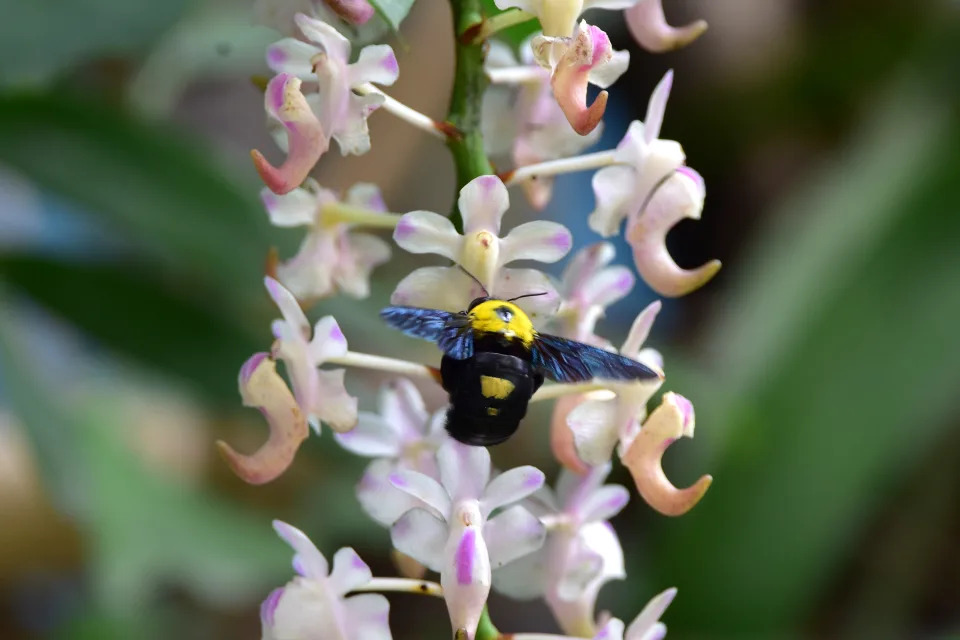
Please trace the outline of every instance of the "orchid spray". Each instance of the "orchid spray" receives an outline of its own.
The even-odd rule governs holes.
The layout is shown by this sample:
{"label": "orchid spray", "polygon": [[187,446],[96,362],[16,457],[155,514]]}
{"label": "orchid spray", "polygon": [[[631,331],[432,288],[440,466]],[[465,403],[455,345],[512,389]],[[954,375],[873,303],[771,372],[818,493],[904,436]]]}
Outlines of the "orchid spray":
{"label": "orchid spray", "polygon": [[[695,432],[692,402],[672,391],[647,410],[664,379],[543,385],[531,400],[555,402],[549,446],[565,469],[549,488],[544,473],[530,465],[498,472],[485,448],[465,445],[446,435],[444,408],[428,409],[412,379],[437,384],[435,367],[349,349],[347,336],[332,315],[311,322],[303,311],[315,300],[340,294],[367,298],[371,274],[397,250],[441,255],[451,266],[420,267],[407,275],[384,303],[460,311],[484,290],[501,299],[542,291],[518,302],[536,323],[568,338],[612,350],[614,346],[595,331],[607,307],[628,295],[636,280],[633,269],[613,265],[614,245],[601,240],[571,256],[559,282],[535,268],[509,266],[517,259],[550,264],[565,259],[574,243],[569,229],[554,221],[538,220],[517,225],[505,220],[514,186],[540,211],[550,201],[553,179],[567,172],[593,171],[594,211],[583,211],[591,229],[604,238],[624,232],[640,278],[663,296],[682,296],[707,282],[721,265],[715,261],[689,271],[674,263],[664,241],[670,228],[683,218],[700,218],[705,192],[703,179],[687,165],[681,144],[660,137],[673,74],[669,72],[652,91],[644,121],[631,122],[616,149],[578,155],[598,139],[610,87],[629,66],[629,53],[614,50],[606,33],[580,17],[586,9],[619,10],[641,47],[663,52],[691,42],[707,27],[702,21],[678,29],[666,24],[660,0],[450,0],[457,65],[447,118],[439,123],[390,97],[383,89],[393,84],[401,71],[391,46],[380,43],[413,3],[365,0],[258,0],[257,12],[285,35],[265,52],[274,76],[264,91],[267,121],[286,160],[273,166],[259,150],[251,153],[263,181],[262,203],[274,225],[307,228],[299,253],[275,265],[264,284],[277,309],[271,349],[253,355],[239,370],[242,403],[261,410],[270,428],[269,439],[249,456],[221,442],[219,448],[236,475],[255,485],[273,480],[291,466],[300,443],[327,425],[342,448],[371,460],[357,486],[357,499],[376,525],[388,528],[404,577],[374,577],[366,563],[349,547],[334,552],[331,561],[295,526],[275,521],[276,532],[293,550],[294,578],[268,595],[260,608],[264,640],[383,640],[391,638],[387,592],[402,591],[445,599],[453,638],[468,640],[593,638],[643,640],[663,637],[667,628],[658,620],[677,593],[671,587],[652,597],[629,624],[594,609],[598,592],[606,582],[626,578],[623,551],[609,519],[626,506],[631,490],[604,482],[616,458],[630,471],[637,493],[655,510],[674,517],[691,509],[708,490],[710,475],[680,490],[664,474],[660,459],[671,442]],[[450,216],[427,211],[390,213],[374,184],[357,184],[340,197],[309,175],[334,140],[341,154],[364,154],[372,147],[366,119],[381,109],[446,144],[455,163],[460,198]],[[492,589],[517,599],[543,598],[565,635],[500,633],[485,605]],[[660,353],[643,345],[661,304],[655,301],[639,315],[619,352],[663,372]],[[362,409],[344,386],[345,375],[361,375],[363,370],[382,370],[394,376],[381,390],[377,410]],[[542,30],[515,50],[496,38],[504,28],[535,21]],[[490,157],[514,166],[497,174]],[[590,83],[603,90],[588,104]],[[439,575],[439,583],[424,579],[428,571]]]}

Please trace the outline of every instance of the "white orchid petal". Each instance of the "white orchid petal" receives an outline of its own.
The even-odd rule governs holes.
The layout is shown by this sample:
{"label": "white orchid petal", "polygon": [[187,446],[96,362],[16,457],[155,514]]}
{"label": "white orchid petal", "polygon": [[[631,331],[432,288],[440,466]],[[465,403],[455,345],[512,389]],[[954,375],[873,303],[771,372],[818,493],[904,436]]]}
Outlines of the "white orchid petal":
{"label": "white orchid petal", "polygon": [[317,195],[305,189],[297,188],[284,195],[277,195],[268,188],[263,188],[260,193],[261,199],[267,211],[271,224],[280,227],[291,227],[311,225],[314,223],[319,204]]}
{"label": "white orchid petal", "polygon": [[317,47],[294,38],[284,38],[268,47],[266,53],[267,63],[271,70],[277,73],[287,73],[304,80],[309,80],[313,73],[312,57],[319,53]]}
{"label": "white orchid petal", "polygon": [[298,27],[306,38],[322,47],[327,55],[346,63],[349,59],[351,48],[350,41],[342,35],[333,27],[325,22],[310,17],[302,13],[296,15],[294,19]]}
{"label": "white orchid petal", "polygon": [[399,469],[390,474],[389,481],[395,487],[422,501],[431,508],[442,515],[445,519],[449,517],[451,506],[450,496],[447,489],[434,479],[427,475],[416,471],[405,469]]}
{"label": "white orchid petal", "polygon": [[601,169],[595,173],[592,179],[592,185],[596,201],[595,209],[588,218],[589,227],[603,237],[609,237],[617,234],[621,222],[629,215],[635,172],[632,167],[615,165]]}
{"label": "white orchid petal", "polygon": [[353,548],[345,547],[338,550],[333,557],[333,569],[329,576],[330,586],[339,595],[343,595],[364,585],[372,579],[372,573],[369,567],[360,557]]}
{"label": "white orchid petal", "polygon": [[605,308],[628,295],[632,289],[636,280],[629,268],[618,265],[603,270],[597,274],[589,281],[589,285],[584,293],[587,303],[591,305],[597,305]]}
{"label": "white orchid petal", "polygon": [[502,299],[508,299],[531,293],[543,293],[545,294],[515,301],[517,305],[529,315],[535,324],[552,316],[556,311],[560,303],[560,297],[549,277],[541,271],[534,269],[515,269],[505,268],[500,270],[496,285],[490,294]]}
{"label": "white orchid petal", "polygon": [[481,503],[481,512],[486,516],[495,509],[518,501],[533,493],[542,487],[545,479],[543,472],[532,466],[523,466],[514,468],[502,473],[491,481],[485,489]]}
{"label": "white orchid petal", "polygon": [[627,338],[622,347],[621,354],[633,358],[637,358],[641,348],[645,342],[656,318],[662,307],[662,303],[658,300],[651,303],[641,311],[635,319]]}
{"label": "white orchid petal", "polygon": [[544,544],[540,549],[522,556],[517,559],[498,568],[493,573],[493,588],[498,592],[508,597],[519,600],[527,600],[542,597],[546,591],[549,573],[550,555],[547,550],[548,545]]}
{"label": "white orchid petal", "polygon": [[331,316],[323,316],[314,326],[313,337],[309,345],[309,355],[314,362],[319,365],[334,357],[340,357],[346,354],[348,347],[347,341],[335,318]]}
{"label": "white orchid petal", "polygon": [[595,465],[604,464],[609,461],[617,442],[619,434],[616,423],[616,408],[613,401],[587,401],[574,408],[568,416],[567,421],[570,428],[574,435],[574,440],[578,455],[587,465]]}
{"label": "white orchid petal", "polygon": [[384,86],[389,86],[395,83],[399,75],[399,66],[393,50],[389,45],[370,45],[361,50],[357,62],[349,66],[350,80],[351,86],[357,86],[366,83],[373,83]]}
{"label": "white orchid petal", "polygon": [[464,234],[471,234],[480,231],[488,231],[495,236],[499,234],[501,220],[503,215],[509,207],[509,195],[506,188],[500,178],[494,175],[485,175],[472,180],[461,189],[458,201],[458,207],[462,217]]}
{"label": "white orchid petal", "polygon": [[336,370],[320,370],[316,371],[318,392],[319,396],[318,405],[310,411],[334,430],[341,433],[350,430],[357,424],[358,416],[358,399],[347,392],[344,385],[345,370],[340,369]]}
{"label": "white orchid petal", "polygon": [[443,444],[439,449],[437,455],[437,461],[442,485],[454,501],[465,499],[480,499],[489,481],[491,469],[490,455],[486,448],[481,446],[470,446],[451,439]]}
{"label": "white orchid petal", "polygon": [[436,213],[427,211],[415,211],[404,214],[399,220],[393,235],[395,242],[402,248],[411,253],[432,253],[456,260],[459,253],[463,238],[455,229],[449,219]]}
{"label": "white orchid petal", "polygon": [[308,578],[317,579],[326,579],[329,569],[327,561],[305,533],[293,526],[279,520],[273,520],[273,526],[278,535],[295,551],[294,562],[295,571]]}
{"label": "white orchid petal", "polygon": [[391,538],[393,546],[400,551],[413,558],[431,570],[439,572],[443,567],[443,550],[447,540],[447,527],[444,522],[424,509],[415,508],[403,515],[391,528]]}
{"label": "white orchid petal", "polygon": [[492,569],[496,570],[501,567],[539,549],[544,543],[546,532],[544,525],[524,507],[517,505],[502,512],[487,522],[483,530],[483,536],[486,542]]}
{"label": "white orchid petal", "polygon": [[413,306],[451,311],[462,311],[466,309],[470,301],[483,295],[481,289],[472,279],[457,268],[445,267],[423,267],[413,271],[400,282],[391,297],[391,304]]}
{"label": "white orchid petal", "polygon": [[366,513],[377,522],[383,526],[390,527],[404,514],[416,507],[426,507],[425,503],[409,494],[394,487],[389,481],[389,476],[396,470],[396,465],[388,459],[379,459],[373,461],[366,469],[356,488],[358,500]]}
{"label": "white orchid petal", "polygon": [[611,56],[609,60],[606,64],[599,65],[590,70],[588,77],[589,83],[605,89],[609,87],[617,81],[626,71],[629,66],[630,56],[629,52],[624,50],[623,51],[611,50]]}
{"label": "white orchid petal", "polygon": [[376,414],[368,412],[359,412],[356,426],[352,429],[343,433],[335,433],[334,437],[341,446],[355,454],[367,457],[397,457],[401,452],[400,435],[392,423]]}
{"label": "white orchid petal", "polygon": [[308,321],[294,295],[276,280],[266,275],[264,282],[268,292],[280,311],[287,325],[303,339],[309,336],[310,326]]}
{"label": "white orchid petal", "polygon": [[390,631],[388,619],[389,613],[389,602],[385,596],[378,594],[361,594],[346,599],[343,603],[347,621],[352,633],[350,637],[365,640],[391,640],[392,636]]}
{"label": "white orchid petal", "polygon": [[626,640],[652,640],[660,636],[661,631],[660,627],[666,628],[658,622],[677,594],[677,588],[669,588],[651,599],[644,608],[629,625],[626,631]]}
{"label": "white orchid petal", "polygon": [[581,549],[569,559],[556,586],[557,594],[560,600],[571,601],[579,600],[587,589],[588,585],[602,572],[603,560],[599,554],[586,549]]}
{"label": "white orchid petal", "polygon": [[601,627],[593,637],[592,640],[624,640],[624,623],[620,620],[616,618],[611,618]]}
{"label": "white orchid petal", "polygon": [[356,183],[347,190],[344,200],[346,204],[385,213],[388,209],[383,199],[380,189],[376,184],[361,182]]}
{"label": "white orchid petal", "polygon": [[534,260],[546,263],[556,262],[562,258],[569,252],[573,241],[571,233],[564,225],[550,221],[538,220],[517,226],[501,241],[499,263],[503,265],[516,260]]}
{"label": "white orchid petal", "polygon": [[618,485],[606,485],[591,493],[578,510],[581,518],[584,522],[608,520],[621,511],[628,503],[630,495],[626,488]]}
{"label": "white orchid petal", "polygon": [[384,103],[384,97],[380,94],[356,95],[351,93],[348,97],[348,107],[342,115],[341,119],[331,126],[330,131],[331,135],[337,142],[342,155],[362,155],[368,152],[371,147],[367,117]]}
{"label": "white orchid petal", "polygon": [[668,70],[664,76],[656,86],[650,97],[646,114],[644,121],[644,140],[648,145],[658,138],[660,133],[667,103],[672,86],[673,78],[673,70]]}
{"label": "white orchid petal", "polygon": [[344,293],[360,299],[366,298],[369,294],[369,280],[372,269],[388,261],[392,253],[389,245],[378,237],[369,234],[352,232],[346,235],[341,244],[341,258],[335,275],[338,287]]}

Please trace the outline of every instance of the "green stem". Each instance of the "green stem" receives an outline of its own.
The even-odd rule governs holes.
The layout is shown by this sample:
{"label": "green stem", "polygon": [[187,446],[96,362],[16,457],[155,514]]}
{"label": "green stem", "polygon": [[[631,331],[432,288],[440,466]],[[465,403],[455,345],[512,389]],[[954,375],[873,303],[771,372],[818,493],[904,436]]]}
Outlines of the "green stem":
{"label": "green stem", "polygon": [[[481,129],[481,108],[483,93],[489,83],[483,68],[484,55],[482,43],[473,43],[475,33],[483,24],[482,0],[451,0],[455,38],[455,53],[456,61],[454,81],[447,118],[448,122],[458,130],[460,135],[448,137],[447,144],[453,155],[456,168],[458,191],[474,178],[495,173],[485,152]],[[458,231],[462,231],[462,218],[456,207],[451,214],[451,220]]]}
{"label": "green stem", "polygon": [[490,619],[488,609],[484,607],[481,618],[478,625],[477,631],[475,636],[475,640],[498,640],[501,635]]}

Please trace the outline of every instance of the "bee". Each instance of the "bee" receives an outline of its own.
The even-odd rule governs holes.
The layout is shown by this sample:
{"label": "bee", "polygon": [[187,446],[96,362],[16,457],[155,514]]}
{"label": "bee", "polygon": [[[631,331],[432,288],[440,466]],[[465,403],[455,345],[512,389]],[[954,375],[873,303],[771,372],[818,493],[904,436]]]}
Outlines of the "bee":
{"label": "bee", "polygon": [[513,435],[526,413],[529,400],[546,378],[559,382],[581,382],[596,378],[615,380],[658,379],[661,374],[634,360],[590,345],[536,331],[531,320],[514,301],[544,293],[527,294],[507,300],[492,298],[481,284],[484,296],[473,300],[466,311],[456,312],[404,306],[391,306],[381,310],[381,317],[392,327],[408,335],[435,342],[443,352],[440,371],[442,384],[450,399],[445,427],[452,437],[465,444],[487,446],[501,443]]}

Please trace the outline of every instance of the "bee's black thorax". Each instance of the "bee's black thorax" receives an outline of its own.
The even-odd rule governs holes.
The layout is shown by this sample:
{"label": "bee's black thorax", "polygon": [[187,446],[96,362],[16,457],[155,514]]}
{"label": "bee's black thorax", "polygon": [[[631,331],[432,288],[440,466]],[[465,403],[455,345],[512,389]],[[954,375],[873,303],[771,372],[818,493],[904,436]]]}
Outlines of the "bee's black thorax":
{"label": "bee's black thorax", "polygon": [[509,338],[500,333],[475,332],[473,337],[474,343],[474,348],[476,353],[485,352],[497,353],[516,357],[528,362],[532,359],[531,351],[518,338]]}

